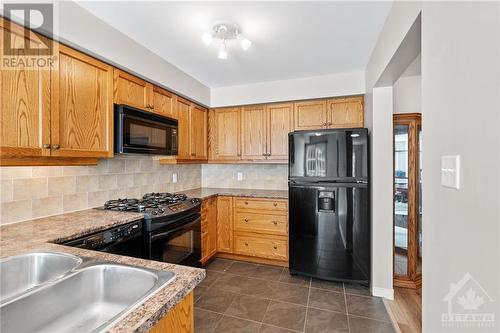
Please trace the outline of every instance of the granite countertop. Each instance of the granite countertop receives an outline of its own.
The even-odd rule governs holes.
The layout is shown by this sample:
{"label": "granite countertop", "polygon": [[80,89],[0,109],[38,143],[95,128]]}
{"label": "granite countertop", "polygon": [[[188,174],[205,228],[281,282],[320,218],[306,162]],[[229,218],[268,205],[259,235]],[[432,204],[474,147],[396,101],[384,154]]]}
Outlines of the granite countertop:
{"label": "granite countertop", "polygon": [[133,311],[108,330],[109,333],[128,332],[146,332],[203,280],[205,276],[205,271],[201,269],[129,257],[59,245],[53,242],[60,242],[141,219],[143,215],[139,213],[108,211],[92,209],[65,214],[2,226],[0,228],[0,258],[21,254],[35,250],[49,250],[68,253],[120,263],[145,267],[153,269],[171,271],[175,273],[175,278],[149,298]]}
{"label": "granite countertop", "polygon": [[288,199],[288,190],[274,190],[252,189],[222,188],[199,188],[190,190],[178,192],[183,193],[190,197],[193,197],[202,199],[206,199],[213,196],[228,196],[251,197],[263,198],[276,199]]}

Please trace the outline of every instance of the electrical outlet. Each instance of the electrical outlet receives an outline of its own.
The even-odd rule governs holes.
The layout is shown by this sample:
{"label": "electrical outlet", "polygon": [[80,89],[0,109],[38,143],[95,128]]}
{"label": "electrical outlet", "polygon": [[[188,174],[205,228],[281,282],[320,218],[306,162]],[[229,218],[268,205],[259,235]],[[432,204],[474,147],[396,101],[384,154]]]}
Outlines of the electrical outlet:
{"label": "electrical outlet", "polygon": [[237,172],[237,179],[238,181],[242,181],[243,179],[243,173],[241,172]]}
{"label": "electrical outlet", "polygon": [[177,183],[178,179],[178,174],[176,173],[172,173],[172,183]]}

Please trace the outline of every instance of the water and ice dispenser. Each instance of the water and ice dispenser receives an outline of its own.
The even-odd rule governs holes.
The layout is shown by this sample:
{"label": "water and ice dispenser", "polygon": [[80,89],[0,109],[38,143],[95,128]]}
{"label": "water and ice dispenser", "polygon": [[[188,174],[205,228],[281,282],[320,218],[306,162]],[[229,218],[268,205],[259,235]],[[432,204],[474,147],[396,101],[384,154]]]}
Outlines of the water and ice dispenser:
{"label": "water and ice dispenser", "polygon": [[318,211],[323,212],[334,212],[335,210],[335,192],[333,191],[319,191],[318,194]]}

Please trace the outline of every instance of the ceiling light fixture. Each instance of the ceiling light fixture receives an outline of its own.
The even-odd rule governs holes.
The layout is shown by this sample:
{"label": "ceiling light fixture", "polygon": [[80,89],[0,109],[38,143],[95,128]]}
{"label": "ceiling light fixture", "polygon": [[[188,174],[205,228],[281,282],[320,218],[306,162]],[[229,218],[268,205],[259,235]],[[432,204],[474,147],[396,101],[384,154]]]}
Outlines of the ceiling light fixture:
{"label": "ceiling light fixture", "polygon": [[218,58],[221,59],[227,59],[227,52],[225,40],[224,40],[220,46],[218,53]]}
{"label": "ceiling light fixture", "polygon": [[220,44],[218,54],[218,59],[227,59],[228,55],[226,41],[238,40],[243,50],[247,50],[251,47],[252,43],[248,38],[243,37],[238,26],[235,24],[225,23],[215,24],[211,33],[208,32],[203,34],[201,37],[203,43],[208,46],[211,45],[214,40],[220,41]]}

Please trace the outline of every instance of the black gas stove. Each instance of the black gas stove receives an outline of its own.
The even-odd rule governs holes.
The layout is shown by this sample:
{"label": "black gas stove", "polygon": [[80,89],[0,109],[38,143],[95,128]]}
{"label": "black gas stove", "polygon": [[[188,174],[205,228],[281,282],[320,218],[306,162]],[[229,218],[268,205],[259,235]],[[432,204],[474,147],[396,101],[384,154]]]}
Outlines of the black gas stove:
{"label": "black gas stove", "polygon": [[200,214],[201,200],[197,198],[190,198],[183,194],[159,193],[147,193],[140,199],[118,199],[106,201],[100,209],[143,213],[144,217],[142,225],[144,244],[142,256],[147,259],[199,267],[201,252],[201,219]]}
{"label": "black gas stove", "polygon": [[201,200],[196,198],[189,198],[184,194],[158,193],[146,193],[142,199],[117,199],[106,201],[102,209],[109,210],[137,212],[144,213],[146,222],[145,229],[149,231],[162,227],[166,224],[171,223],[200,211]]}

